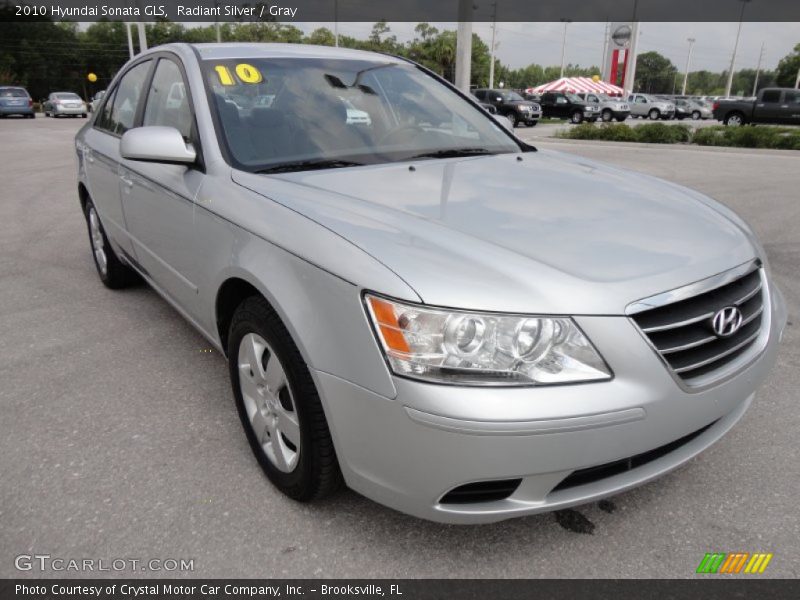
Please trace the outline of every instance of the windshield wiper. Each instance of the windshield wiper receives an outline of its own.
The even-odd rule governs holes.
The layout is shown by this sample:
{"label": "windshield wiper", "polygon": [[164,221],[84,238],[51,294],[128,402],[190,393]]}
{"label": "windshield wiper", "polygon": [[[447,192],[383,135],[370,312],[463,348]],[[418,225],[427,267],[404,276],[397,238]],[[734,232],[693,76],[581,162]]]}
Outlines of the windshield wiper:
{"label": "windshield wiper", "polygon": [[422,153],[409,157],[409,159],[428,158],[450,158],[467,156],[486,155],[494,154],[494,153],[485,148],[454,148],[450,149],[444,149]]}
{"label": "windshield wiper", "polygon": [[353,161],[337,159],[314,159],[283,163],[268,167],[255,171],[260,174],[275,173],[310,170],[317,170],[358,166],[362,166],[363,163]]}

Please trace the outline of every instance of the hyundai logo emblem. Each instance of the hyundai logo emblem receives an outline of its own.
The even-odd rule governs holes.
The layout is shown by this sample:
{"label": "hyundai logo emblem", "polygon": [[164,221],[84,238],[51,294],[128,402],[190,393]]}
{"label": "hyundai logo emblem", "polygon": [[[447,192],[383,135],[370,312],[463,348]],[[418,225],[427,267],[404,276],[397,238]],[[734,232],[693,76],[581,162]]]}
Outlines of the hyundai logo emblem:
{"label": "hyundai logo emblem", "polygon": [[734,306],[729,306],[719,310],[712,318],[712,324],[713,330],[718,337],[729,337],[738,331],[742,325],[743,320],[743,316],[740,310]]}

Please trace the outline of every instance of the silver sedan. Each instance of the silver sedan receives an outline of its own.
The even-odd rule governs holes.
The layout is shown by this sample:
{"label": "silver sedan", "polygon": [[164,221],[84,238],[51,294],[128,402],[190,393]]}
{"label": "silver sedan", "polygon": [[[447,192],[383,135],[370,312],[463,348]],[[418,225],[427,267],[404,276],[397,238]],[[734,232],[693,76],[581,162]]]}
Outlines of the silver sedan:
{"label": "silver sedan", "polygon": [[[274,486],[296,500],[309,501],[331,494],[343,483],[375,501],[422,518],[451,523],[490,522],[584,503],[643,484],[683,464],[718,440],[740,420],[774,363],[787,316],[784,300],[772,281],[763,249],[747,224],[726,207],[692,190],[573,156],[532,148],[467,95],[413,62],[380,54],[326,47],[256,44],[162,46],[136,56],[114,79],[93,118],[77,135],[78,191],[97,271],[104,285],[116,290],[142,278],[163,296],[227,359],[235,402],[254,456]],[[369,116],[354,123],[353,110]]]}

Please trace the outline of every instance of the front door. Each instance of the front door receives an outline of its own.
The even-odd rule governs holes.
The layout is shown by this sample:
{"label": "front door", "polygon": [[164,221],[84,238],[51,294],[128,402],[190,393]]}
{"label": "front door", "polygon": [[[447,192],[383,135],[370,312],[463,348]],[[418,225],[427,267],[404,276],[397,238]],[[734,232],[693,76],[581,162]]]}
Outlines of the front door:
{"label": "front door", "polygon": [[[193,226],[194,201],[206,175],[195,166],[165,164],[123,159],[120,172],[122,204],[140,265],[160,289],[191,314],[195,312],[197,300],[196,271]],[[187,89],[178,63],[169,58],[160,58],[146,96],[141,125],[174,127],[183,135],[186,142],[191,143],[195,138],[193,113],[186,93],[176,94],[175,89]]]}

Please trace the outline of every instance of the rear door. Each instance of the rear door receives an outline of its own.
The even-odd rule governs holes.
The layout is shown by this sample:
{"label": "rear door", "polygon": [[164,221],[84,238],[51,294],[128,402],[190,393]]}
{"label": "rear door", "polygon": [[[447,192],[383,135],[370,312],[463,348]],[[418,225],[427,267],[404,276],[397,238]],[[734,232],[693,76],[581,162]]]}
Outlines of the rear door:
{"label": "rear door", "polygon": [[139,89],[143,86],[152,65],[153,60],[146,60],[131,67],[122,77],[119,83],[107,96],[106,102],[96,116],[92,127],[85,135],[86,146],[83,150],[83,159],[86,169],[89,192],[107,234],[129,260],[136,263],[136,256],[127,226],[120,195],[119,167],[121,162],[120,147],[120,138],[123,132],[133,124],[137,107],[136,103],[138,96],[131,101],[133,90]]}
{"label": "rear door", "polygon": [[783,100],[781,104],[781,117],[782,123],[789,124],[800,125],[800,90],[785,90]]}
{"label": "rear door", "polygon": [[783,94],[781,90],[763,90],[761,98],[756,101],[753,113],[753,120],[771,123],[779,123],[783,122],[784,115],[781,101]]}
{"label": "rear door", "polygon": [[[122,204],[140,264],[160,289],[190,313],[195,314],[197,298],[193,220],[194,201],[205,176],[202,170],[191,166],[139,161],[123,159],[120,174],[122,185]],[[176,129],[199,150],[193,111],[184,75],[178,60],[169,54],[159,58],[149,86],[143,95],[144,105],[141,116],[141,126],[168,126]]]}

